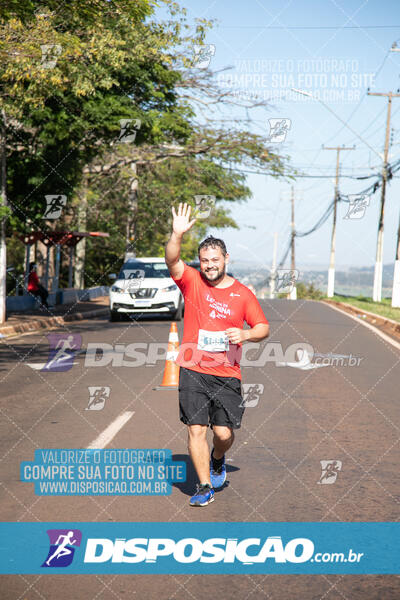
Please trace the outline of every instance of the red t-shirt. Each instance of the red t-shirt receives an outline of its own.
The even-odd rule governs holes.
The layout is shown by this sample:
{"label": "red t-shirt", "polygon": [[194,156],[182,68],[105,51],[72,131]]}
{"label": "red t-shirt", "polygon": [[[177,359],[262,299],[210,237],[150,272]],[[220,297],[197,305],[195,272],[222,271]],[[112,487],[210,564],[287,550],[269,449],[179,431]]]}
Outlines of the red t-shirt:
{"label": "red t-shirt", "polygon": [[29,274],[28,279],[28,288],[27,286],[28,291],[33,292],[38,291],[39,287],[39,280],[36,272],[33,271]]}
{"label": "red t-shirt", "polygon": [[230,344],[226,337],[225,330],[232,327],[243,328],[244,320],[251,328],[260,323],[269,324],[256,297],[246,286],[235,280],[232,285],[226,288],[217,288],[208,284],[197,270],[185,264],[184,272],[180,279],[173,278],[185,298],[184,333],[176,363],[181,366],[202,373],[225,377],[234,377],[241,379],[240,367],[241,349],[242,344]]}

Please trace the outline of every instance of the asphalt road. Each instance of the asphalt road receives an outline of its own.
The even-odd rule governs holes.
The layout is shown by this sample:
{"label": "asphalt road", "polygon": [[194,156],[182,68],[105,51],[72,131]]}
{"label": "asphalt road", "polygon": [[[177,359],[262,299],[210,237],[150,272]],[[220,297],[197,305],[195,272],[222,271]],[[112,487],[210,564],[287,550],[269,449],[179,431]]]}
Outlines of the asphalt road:
{"label": "asphalt road", "polygon": [[[47,334],[26,335],[0,342],[1,419],[0,442],[0,517],[2,521],[225,521],[397,521],[399,517],[399,443],[400,409],[398,399],[399,351],[357,322],[323,304],[310,301],[273,300],[262,303],[271,325],[271,341],[280,342],[284,350],[293,343],[309,342],[317,353],[360,357],[360,366],[333,365],[309,370],[275,366],[274,362],[243,368],[243,382],[265,386],[257,405],[246,409],[244,420],[228,459],[228,485],[216,495],[216,501],[204,509],[193,509],[187,503],[197,481],[187,455],[185,428],[178,419],[177,391],[153,391],[161,381],[164,362],[138,367],[118,366],[118,362],[101,367],[85,366],[85,353],[78,355],[72,370],[46,374],[27,365],[46,361],[49,347]],[[314,575],[100,575],[46,575],[0,576],[1,600],[47,599],[68,600],[138,599],[179,600],[208,598],[251,600],[267,598],[274,600],[337,600],[394,600],[400,598],[400,576]],[[113,448],[170,448],[175,459],[187,461],[188,482],[174,486],[170,497],[40,497],[34,495],[33,484],[19,481],[19,465],[22,460],[33,460],[35,448],[86,448],[120,415],[128,411],[135,412],[106,447]],[[81,334],[83,350],[90,343],[120,344],[118,353],[123,354],[123,344],[167,342],[170,323],[161,319],[109,323],[105,318],[68,324],[68,332]],[[90,386],[108,386],[111,392],[102,410],[87,410]],[[322,460],[342,461],[335,484],[320,485]],[[182,323],[177,325],[182,338]]]}

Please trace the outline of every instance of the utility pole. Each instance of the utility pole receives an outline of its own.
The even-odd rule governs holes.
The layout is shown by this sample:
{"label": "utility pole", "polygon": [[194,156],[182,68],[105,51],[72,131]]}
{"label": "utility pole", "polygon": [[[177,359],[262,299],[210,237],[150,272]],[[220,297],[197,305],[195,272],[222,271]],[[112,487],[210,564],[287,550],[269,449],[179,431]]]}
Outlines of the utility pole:
{"label": "utility pole", "polygon": [[[399,217],[399,221],[397,237],[396,253],[395,257],[394,272],[393,278],[392,299],[391,307],[400,307],[400,215]],[[397,43],[395,41],[391,48],[391,52],[400,52],[400,48],[397,47]]]}
{"label": "utility pole", "polygon": [[275,296],[276,282],[276,269],[277,253],[277,249],[278,233],[276,232],[274,233],[273,254],[272,265],[270,279],[270,297],[272,300]]}
{"label": "utility pole", "polygon": [[393,279],[392,300],[392,304],[391,302],[392,307],[400,307],[400,215],[399,218],[399,222],[397,236],[396,254],[395,259],[394,272]]}
{"label": "utility pole", "polygon": [[388,171],[388,153],[389,147],[390,125],[392,97],[400,97],[400,94],[395,94],[391,92],[385,93],[373,93],[368,91],[368,95],[375,96],[383,96],[388,98],[387,112],[385,141],[382,174],[382,186],[380,212],[379,218],[377,244],[376,259],[374,275],[373,296],[373,301],[380,302],[382,297],[382,280],[383,258],[383,241],[384,219],[385,196]]}
{"label": "utility pole", "polygon": [[138,187],[139,183],[136,162],[131,162],[131,168],[132,174],[130,182],[129,205],[126,226],[126,238],[125,259],[129,255],[135,257],[136,255],[136,226],[138,206]]}
{"label": "utility pole", "polygon": [[[292,185],[291,190],[291,270],[294,276],[295,266],[295,225],[294,202],[294,189]],[[289,299],[293,300],[297,300],[297,291],[296,284],[293,282],[293,286],[288,296]]]}
{"label": "utility pole", "polygon": [[336,236],[337,205],[339,197],[339,181],[340,159],[340,152],[343,150],[354,150],[355,146],[347,148],[343,146],[331,147],[326,147],[322,146],[322,149],[327,150],[336,150],[336,171],[335,186],[334,199],[333,220],[331,242],[330,260],[328,272],[328,282],[327,297],[334,297],[335,271],[335,258]]}

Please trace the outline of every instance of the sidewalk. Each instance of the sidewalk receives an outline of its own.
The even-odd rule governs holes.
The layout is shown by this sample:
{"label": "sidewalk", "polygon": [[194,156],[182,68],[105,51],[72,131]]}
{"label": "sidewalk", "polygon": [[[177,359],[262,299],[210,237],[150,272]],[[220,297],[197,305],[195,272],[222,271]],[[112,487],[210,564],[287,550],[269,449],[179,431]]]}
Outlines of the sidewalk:
{"label": "sidewalk", "polygon": [[57,326],[61,326],[66,322],[98,317],[109,314],[109,300],[108,296],[102,296],[88,301],[82,301],[50,307],[49,310],[34,309],[22,312],[11,312],[7,314],[7,319],[6,323],[0,326],[0,338],[14,335],[31,331],[37,331],[43,329],[50,329]]}

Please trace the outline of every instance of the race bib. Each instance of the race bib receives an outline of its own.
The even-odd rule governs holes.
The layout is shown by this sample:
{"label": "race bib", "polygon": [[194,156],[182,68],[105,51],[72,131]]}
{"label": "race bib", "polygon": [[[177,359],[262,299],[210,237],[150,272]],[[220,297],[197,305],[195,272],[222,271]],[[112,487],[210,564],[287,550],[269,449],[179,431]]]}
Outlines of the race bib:
{"label": "race bib", "polygon": [[229,351],[229,341],[226,335],[225,331],[210,331],[199,329],[198,342],[198,349],[209,352],[224,352]]}

